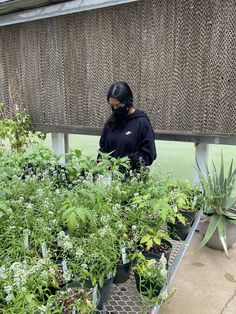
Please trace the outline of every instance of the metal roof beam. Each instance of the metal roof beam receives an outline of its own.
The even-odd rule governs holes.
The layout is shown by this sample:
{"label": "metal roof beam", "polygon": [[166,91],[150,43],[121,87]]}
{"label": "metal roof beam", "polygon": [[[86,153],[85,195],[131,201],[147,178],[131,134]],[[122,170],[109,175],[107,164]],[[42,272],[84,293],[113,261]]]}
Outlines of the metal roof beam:
{"label": "metal roof beam", "polygon": [[69,14],[96,9],[122,4],[139,1],[140,0],[74,0],[72,1],[64,2],[57,4],[50,5],[34,9],[23,11],[12,13],[10,14],[0,15],[0,26],[2,26],[32,21],[53,17],[63,15]]}

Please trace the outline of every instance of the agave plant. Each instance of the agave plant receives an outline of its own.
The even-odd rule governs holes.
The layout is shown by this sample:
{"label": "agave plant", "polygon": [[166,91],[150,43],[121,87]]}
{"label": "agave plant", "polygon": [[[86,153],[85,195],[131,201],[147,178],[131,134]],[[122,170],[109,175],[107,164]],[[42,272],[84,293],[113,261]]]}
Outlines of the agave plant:
{"label": "agave plant", "polygon": [[226,232],[226,227],[227,223],[234,224],[236,227],[236,209],[233,207],[236,203],[236,197],[233,196],[233,192],[235,184],[236,176],[236,169],[233,169],[233,158],[231,161],[228,173],[226,176],[224,168],[224,162],[222,152],[221,155],[221,160],[220,171],[218,172],[215,165],[212,160],[213,170],[211,173],[207,165],[206,166],[206,177],[203,173],[199,166],[197,166],[200,182],[204,195],[204,213],[209,216],[210,220],[205,236],[200,244],[200,249],[207,243],[217,229],[217,231],[221,242],[223,246],[225,252],[228,258]]}

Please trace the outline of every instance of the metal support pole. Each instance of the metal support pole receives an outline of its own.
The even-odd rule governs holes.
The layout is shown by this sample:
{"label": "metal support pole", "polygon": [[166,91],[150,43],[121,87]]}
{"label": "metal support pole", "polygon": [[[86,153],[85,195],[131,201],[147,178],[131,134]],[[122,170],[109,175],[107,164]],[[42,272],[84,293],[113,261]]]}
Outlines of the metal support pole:
{"label": "metal support pole", "polygon": [[60,155],[62,155],[59,161],[61,162],[59,163],[64,163],[66,162],[64,154],[68,151],[69,143],[68,134],[60,133],[53,133],[51,134],[52,138],[52,147],[55,152]]}
{"label": "metal support pole", "polygon": [[[198,165],[204,174],[206,174],[206,165],[208,164],[209,150],[209,144],[205,143],[195,143],[195,157],[196,167],[198,163]],[[196,185],[199,181],[199,178],[197,170],[195,170],[194,177],[194,182]]]}

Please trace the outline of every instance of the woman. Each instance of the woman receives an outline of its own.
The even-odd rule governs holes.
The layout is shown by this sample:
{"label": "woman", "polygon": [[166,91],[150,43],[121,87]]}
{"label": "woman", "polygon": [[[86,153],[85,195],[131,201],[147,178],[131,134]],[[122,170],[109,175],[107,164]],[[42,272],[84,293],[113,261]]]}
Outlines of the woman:
{"label": "woman", "polygon": [[[112,85],[109,90],[107,96],[107,100],[111,107],[112,113],[106,122],[100,139],[100,152],[110,153],[114,158],[128,156],[130,160],[131,169],[139,169],[141,165],[150,166],[156,157],[155,140],[154,133],[148,117],[144,112],[134,108],[133,105],[133,94],[128,84],[124,82],[117,82]],[[102,163],[98,163],[99,166]]]}

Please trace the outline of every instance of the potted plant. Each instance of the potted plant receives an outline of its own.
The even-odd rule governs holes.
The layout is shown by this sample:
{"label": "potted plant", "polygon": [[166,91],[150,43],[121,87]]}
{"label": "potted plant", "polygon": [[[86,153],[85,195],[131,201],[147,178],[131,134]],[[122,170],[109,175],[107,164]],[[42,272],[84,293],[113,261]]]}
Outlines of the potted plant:
{"label": "potted plant", "polygon": [[173,179],[169,182],[168,189],[168,194],[169,204],[176,207],[178,211],[182,213],[184,217],[186,215],[187,215],[191,216],[194,221],[197,212],[201,209],[202,203],[202,194],[198,187],[193,187],[189,181],[187,180]]}
{"label": "potted plant", "polygon": [[150,299],[159,295],[161,290],[162,289],[167,277],[167,272],[166,268],[167,262],[163,254],[159,262],[154,259],[147,260],[141,253],[137,253],[135,257],[136,261],[135,265],[133,267],[134,275],[135,273],[136,286],[138,290],[142,295],[146,296]]}
{"label": "potted plant", "polygon": [[112,283],[114,278],[116,266],[119,259],[119,255],[117,249],[116,242],[116,238],[112,234],[112,230],[110,226],[106,226],[102,228],[104,229],[93,233],[87,238],[79,239],[77,249],[74,253],[75,253],[73,259],[71,257],[70,266],[73,270],[75,281],[77,277],[81,281],[85,281],[85,287],[94,287],[98,285],[99,292],[101,297],[98,305],[98,309],[102,309],[104,303],[106,303],[109,297]]}
{"label": "potted plant", "polygon": [[180,240],[184,241],[187,237],[189,233],[189,231],[193,221],[193,219],[190,215],[186,214],[180,218],[176,218],[176,219],[175,223],[168,223],[168,227],[171,238],[175,240]]}
{"label": "potted plant", "polygon": [[171,238],[175,240],[185,240],[188,234],[193,220],[192,217],[187,214],[184,217],[183,214],[178,210],[178,206],[175,201],[174,203],[172,200],[172,196],[168,193],[168,194],[157,201],[155,207],[155,211],[158,211],[160,216],[163,221],[167,226],[168,232]]}
{"label": "potted plant", "polygon": [[98,304],[99,300],[99,299],[98,295],[94,295],[93,290],[91,289],[86,289],[79,287],[79,286],[72,283],[73,284],[69,284],[60,291],[58,301],[59,307],[60,305],[63,309],[63,313],[66,314],[76,313],[85,314],[92,314],[96,313],[96,308]]}
{"label": "potted plant", "polygon": [[124,247],[122,248],[121,249],[121,254],[118,262],[116,266],[116,273],[113,282],[114,284],[118,284],[126,282],[129,278],[130,273],[131,269],[131,261],[132,263],[131,256],[132,255],[130,252],[128,248]]}
{"label": "potted plant", "polygon": [[168,234],[165,230],[161,230],[161,226],[157,227],[150,227],[148,226],[145,231],[145,235],[144,233],[142,237],[141,236],[139,248],[147,259],[153,259],[160,260],[163,253],[168,263],[172,248],[172,244],[167,240],[169,238]]}
{"label": "potted plant", "polygon": [[127,232],[126,234],[127,229],[124,223],[115,215],[117,219],[117,221],[112,221],[111,223],[113,231],[117,240],[118,263],[117,261],[115,276],[113,282],[114,284],[118,284],[126,282],[129,278],[129,277],[131,270],[132,254],[133,250],[132,247],[132,243],[128,241],[127,236]]}
{"label": "potted plant", "polygon": [[236,197],[233,196],[233,192],[235,185],[236,173],[236,169],[233,169],[233,158],[231,162],[227,176],[225,175],[223,155],[221,153],[221,160],[220,171],[218,172],[213,161],[213,168],[212,173],[206,164],[206,176],[205,176],[198,165],[198,174],[199,172],[200,182],[204,196],[204,214],[205,214],[200,231],[203,236],[203,239],[200,245],[200,249],[205,245],[215,249],[224,249],[224,250],[228,258],[228,250],[236,240],[236,209],[233,207],[236,203]]}

